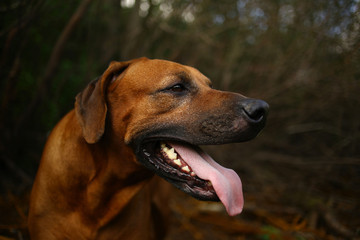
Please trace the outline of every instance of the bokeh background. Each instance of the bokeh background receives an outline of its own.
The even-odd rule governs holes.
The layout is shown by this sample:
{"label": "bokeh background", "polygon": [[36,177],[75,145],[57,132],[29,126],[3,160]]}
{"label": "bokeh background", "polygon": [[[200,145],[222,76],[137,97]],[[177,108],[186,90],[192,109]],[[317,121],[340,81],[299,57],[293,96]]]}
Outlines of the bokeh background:
{"label": "bokeh background", "polygon": [[196,67],[213,81],[214,87],[237,92],[267,101],[271,107],[267,125],[260,135],[251,142],[205,148],[217,161],[236,170],[242,178],[245,196],[245,209],[242,215],[232,218],[227,216],[222,206],[216,203],[199,202],[175,190],[171,198],[171,208],[174,216],[170,223],[169,239],[360,239],[360,38],[360,0],[226,0],[222,1],[198,0],[68,0],[2,0],[0,4],[0,235],[0,239],[29,239],[26,230],[27,204],[31,187],[47,136],[58,120],[73,107],[75,96],[88,82],[101,75],[111,60],[126,60],[143,56],[171,60]]}

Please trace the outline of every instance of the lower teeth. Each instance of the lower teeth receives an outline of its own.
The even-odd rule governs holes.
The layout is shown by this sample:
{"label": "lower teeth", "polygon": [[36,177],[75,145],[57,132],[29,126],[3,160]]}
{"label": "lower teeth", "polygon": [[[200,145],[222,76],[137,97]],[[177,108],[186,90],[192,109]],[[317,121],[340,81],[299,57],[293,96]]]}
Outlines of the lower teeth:
{"label": "lower teeth", "polygon": [[174,150],[173,148],[166,146],[168,145],[164,143],[160,143],[160,146],[165,158],[170,160],[171,165],[176,165],[173,167],[180,167],[180,171],[189,174],[193,177],[194,177],[197,175],[190,169],[191,168],[179,159],[173,159],[174,157],[172,156],[179,156]]}

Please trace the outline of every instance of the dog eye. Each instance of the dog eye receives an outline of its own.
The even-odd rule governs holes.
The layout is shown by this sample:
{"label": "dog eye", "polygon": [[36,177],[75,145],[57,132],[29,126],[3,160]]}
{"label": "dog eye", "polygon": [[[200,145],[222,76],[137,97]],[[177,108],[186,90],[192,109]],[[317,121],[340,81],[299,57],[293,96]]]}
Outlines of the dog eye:
{"label": "dog eye", "polygon": [[177,93],[184,92],[182,91],[186,90],[185,86],[181,84],[177,84],[168,89],[171,91]]}

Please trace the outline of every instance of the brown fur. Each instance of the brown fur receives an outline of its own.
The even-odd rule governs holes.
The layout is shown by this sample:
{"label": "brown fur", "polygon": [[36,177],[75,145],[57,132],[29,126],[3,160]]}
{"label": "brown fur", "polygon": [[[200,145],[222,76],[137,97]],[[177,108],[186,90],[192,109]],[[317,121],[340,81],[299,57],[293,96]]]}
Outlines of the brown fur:
{"label": "brown fur", "polygon": [[[241,96],[211,89],[209,79],[194,68],[166,61],[142,58],[127,62],[112,62],[101,78],[89,84],[76,98],[75,109],[71,111],[56,125],[47,141],[32,191],[29,215],[29,228],[32,239],[36,240],[69,239],[142,239],[162,239],[166,228],[163,218],[169,213],[166,207],[168,185],[137,161],[133,148],[130,146],[134,139],[150,129],[160,128],[170,122],[175,125],[189,126],[202,116],[209,112],[216,116],[222,116],[224,111],[212,110],[223,108],[224,103],[236,98],[245,98]],[[157,91],[172,85],[182,74],[197,87],[188,97],[179,99],[169,94],[162,94]],[[221,133],[212,130],[214,122],[222,128],[223,122],[214,117],[210,121],[202,123],[202,134],[207,138],[221,137]],[[241,120],[230,122],[234,129],[247,128],[246,122]]]}

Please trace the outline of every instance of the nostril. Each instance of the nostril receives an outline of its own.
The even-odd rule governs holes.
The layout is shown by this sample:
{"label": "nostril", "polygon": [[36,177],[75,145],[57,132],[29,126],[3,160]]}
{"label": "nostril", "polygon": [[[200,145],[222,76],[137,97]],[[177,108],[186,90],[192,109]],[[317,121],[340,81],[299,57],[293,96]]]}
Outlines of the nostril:
{"label": "nostril", "polygon": [[269,107],[267,103],[261,100],[249,99],[248,99],[243,102],[243,109],[246,114],[249,118],[250,120],[255,121],[259,121],[263,119],[267,114],[268,110]]}
{"label": "nostril", "polygon": [[245,110],[246,114],[252,119],[257,121],[261,119],[262,118],[264,114],[264,110],[262,109],[257,109],[254,111],[249,111],[249,112]]}

